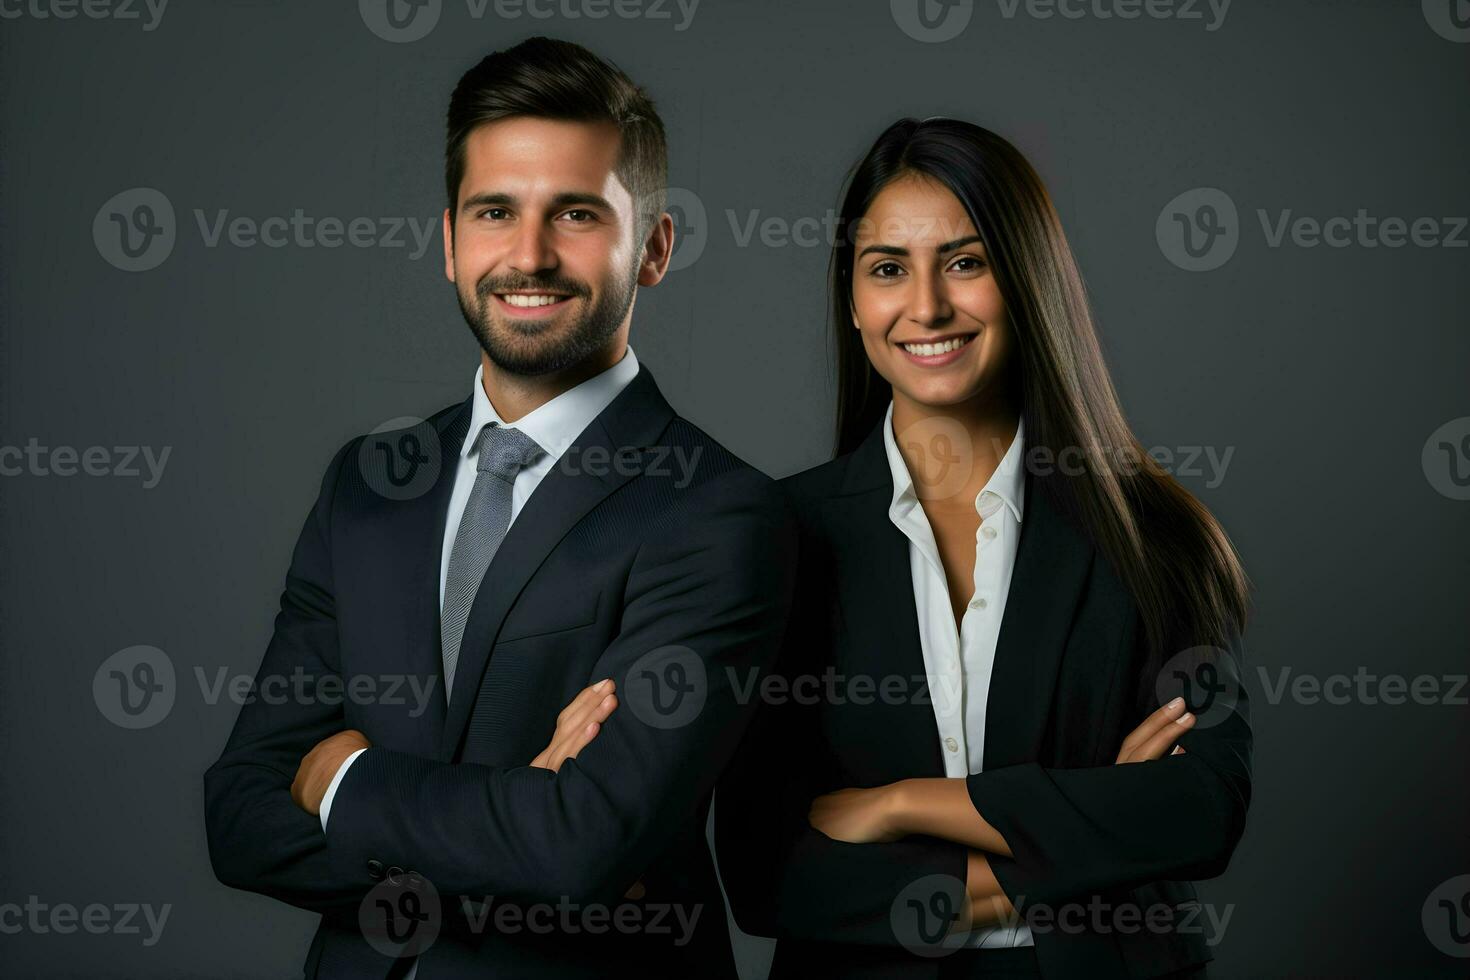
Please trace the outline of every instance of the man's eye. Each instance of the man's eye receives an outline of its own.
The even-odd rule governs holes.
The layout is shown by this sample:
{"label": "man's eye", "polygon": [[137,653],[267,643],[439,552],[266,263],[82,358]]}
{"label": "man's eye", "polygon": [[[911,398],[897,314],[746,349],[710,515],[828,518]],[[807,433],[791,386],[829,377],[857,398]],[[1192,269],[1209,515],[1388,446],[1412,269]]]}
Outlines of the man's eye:
{"label": "man's eye", "polygon": [[565,216],[577,223],[581,223],[592,220],[594,216],[590,211],[579,209],[567,211]]}

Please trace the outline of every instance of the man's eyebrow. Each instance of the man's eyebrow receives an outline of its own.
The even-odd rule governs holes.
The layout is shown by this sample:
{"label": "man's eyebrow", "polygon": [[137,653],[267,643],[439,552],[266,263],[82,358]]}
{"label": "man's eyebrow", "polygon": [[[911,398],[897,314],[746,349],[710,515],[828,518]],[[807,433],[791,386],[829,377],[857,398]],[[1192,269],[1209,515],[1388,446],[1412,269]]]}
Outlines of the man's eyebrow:
{"label": "man's eyebrow", "polygon": [[[870,252],[881,254],[900,256],[906,256],[910,254],[907,248],[896,246],[874,244],[866,247],[857,255],[858,260]],[[977,234],[940,244],[937,248],[937,252],[941,254],[952,251],[966,245],[981,241],[981,236]]]}
{"label": "man's eyebrow", "polygon": [[[553,196],[550,203],[553,210],[575,206],[595,207],[611,213],[614,209],[611,203],[603,196],[587,192],[562,192]],[[468,196],[462,204],[460,211],[464,212],[491,207],[516,207],[520,200],[514,195],[502,192],[481,192]]]}

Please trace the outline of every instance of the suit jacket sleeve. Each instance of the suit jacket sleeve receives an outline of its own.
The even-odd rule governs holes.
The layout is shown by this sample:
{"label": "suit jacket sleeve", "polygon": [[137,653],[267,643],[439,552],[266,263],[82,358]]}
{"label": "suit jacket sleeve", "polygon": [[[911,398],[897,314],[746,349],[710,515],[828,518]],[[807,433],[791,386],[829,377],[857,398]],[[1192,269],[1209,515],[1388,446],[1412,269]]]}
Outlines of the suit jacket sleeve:
{"label": "suit jacket sleeve", "polygon": [[818,705],[795,695],[802,677],[820,679],[827,668],[821,653],[831,647],[821,618],[824,605],[815,596],[831,585],[804,571],[799,574],[794,607],[772,682],[773,696],[764,700],[741,748],[721,781],[715,804],[715,840],[722,881],[736,922],[747,934],[893,946],[900,942],[890,923],[894,904],[906,887],[929,875],[946,875],[965,883],[969,848],[949,841],[919,835],[890,843],[854,844],[833,840],[808,824],[810,803],[817,795],[848,786],[820,730]]}
{"label": "suit jacket sleeve", "polygon": [[[1239,642],[1216,663],[1236,695],[1222,717],[1188,731],[1179,741],[1186,753],[1147,762],[1072,769],[1047,768],[1032,762],[969,775],[968,792],[978,812],[1003,835],[1014,857],[990,856],[990,867],[1017,909],[1033,904],[1052,905],[1113,888],[1124,888],[1159,880],[1201,880],[1221,875],[1242,834],[1250,798],[1252,737],[1246,692],[1239,671]],[[1137,656],[1120,658],[1121,669],[1132,675],[1128,699],[1133,715],[1122,731],[1130,731],[1157,706],[1150,677],[1143,679]],[[1137,653],[1142,626],[1136,615],[1124,638],[1124,649]]]}
{"label": "suit jacket sleeve", "polygon": [[280,697],[282,684],[293,684],[298,672],[315,682],[340,676],[330,540],[331,511],[338,475],[355,441],[339,449],[323,477],[318,498],[307,517],[294,550],[272,636],[258,672],[255,690],[265,694],[244,703],[222,755],[204,776],[206,824],[209,851],[215,874],[224,884],[268,895],[296,906],[320,912],[352,911],[374,881],[336,871],[328,859],[326,840],[318,818],[300,809],[290,797],[290,787],[302,759],[321,739],[345,729],[344,714],[339,699]]}
{"label": "suit jacket sleeve", "polygon": [[[372,859],[413,869],[444,895],[491,896],[517,902],[599,902],[617,899],[659,852],[668,832],[686,822],[712,788],[748,722],[755,703],[739,692],[773,661],[789,607],[795,552],[794,523],[773,482],[746,468],[679,491],[674,506],[649,512],[645,536],[625,584],[622,627],[588,679],[614,678],[620,703],[592,743],[556,773],[540,768],[453,764],[377,748],[363,752],[340,784],[326,836],[335,867],[351,875]],[[701,705],[660,717],[653,700],[671,697],[671,690],[650,688],[646,670],[685,688]]]}

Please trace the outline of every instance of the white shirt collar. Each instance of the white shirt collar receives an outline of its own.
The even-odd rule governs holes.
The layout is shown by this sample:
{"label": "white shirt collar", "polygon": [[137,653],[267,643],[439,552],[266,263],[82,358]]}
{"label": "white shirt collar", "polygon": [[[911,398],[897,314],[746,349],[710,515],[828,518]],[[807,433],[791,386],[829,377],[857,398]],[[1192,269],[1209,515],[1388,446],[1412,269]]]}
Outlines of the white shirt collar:
{"label": "white shirt collar", "polygon": [[486,424],[493,423],[520,430],[536,442],[553,462],[559,459],[576,438],[607,406],[638,373],[639,364],[630,345],[617,364],[553,398],[513,423],[506,423],[498,416],[485,391],[483,383],[483,361],[476,371],[473,385],[471,422],[459,454],[466,458],[474,448],[479,434]]}
{"label": "white shirt collar", "polygon": [[[987,493],[998,497],[1012,513],[1018,523],[1022,520],[1024,507],[1024,419],[1018,419],[1015,435],[995,471],[977,496],[975,503],[977,510],[983,513],[982,500]],[[893,494],[890,507],[891,514],[902,505],[907,507],[917,503],[918,499],[910,472],[897,445],[893,429],[893,404],[890,400],[883,424],[885,448],[893,483]]]}

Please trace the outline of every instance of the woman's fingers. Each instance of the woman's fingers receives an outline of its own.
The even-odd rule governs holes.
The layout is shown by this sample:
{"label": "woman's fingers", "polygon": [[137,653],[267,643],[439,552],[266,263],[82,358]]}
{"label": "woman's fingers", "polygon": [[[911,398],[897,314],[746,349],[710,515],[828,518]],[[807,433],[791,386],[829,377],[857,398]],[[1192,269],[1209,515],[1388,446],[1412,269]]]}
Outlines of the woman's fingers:
{"label": "woman's fingers", "polygon": [[1125,738],[1117,756],[1116,762],[1134,761],[1141,746],[1184,714],[1186,706],[1183,697],[1176,698],[1157,709],[1151,714]]}
{"label": "woman's fingers", "polygon": [[1169,753],[1179,738],[1195,724],[1196,716],[1192,713],[1185,713],[1160,729],[1136,750],[1134,757],[1131,761],[1146,761],[1160,758]]}
{"label": "woman's fingers", "polygon": [[1147,739],[1132,746],[1126,753],[1121,753],[1117,763],[1134,763],[1158,759],[1170,751],[1180,737],[1193,726],[1196,719],[1192,713],[1185,713],[1176,719],[1172,719],[1152,733]]}

